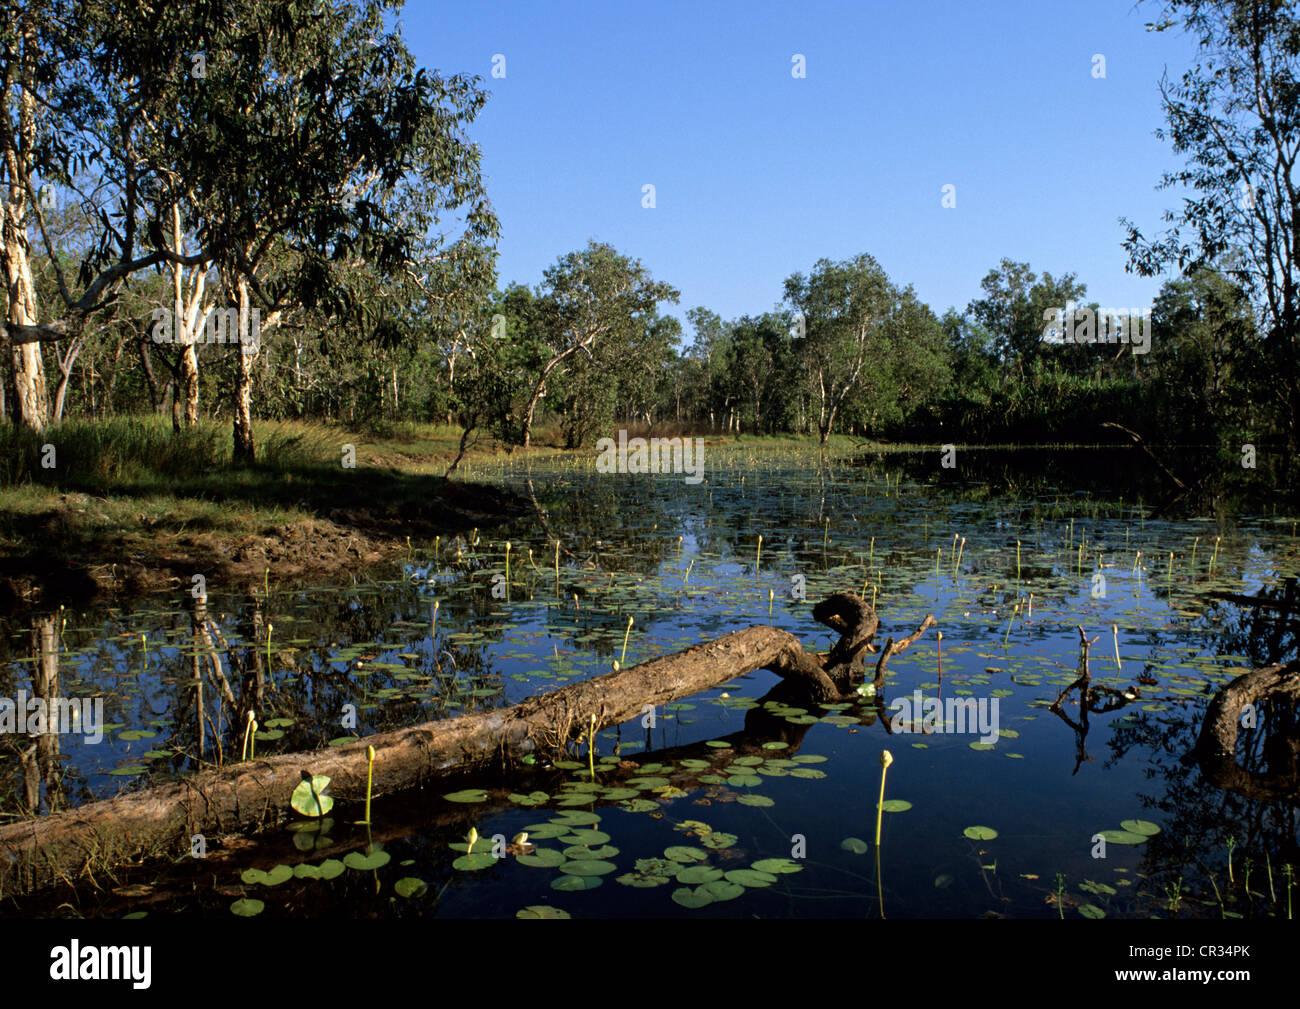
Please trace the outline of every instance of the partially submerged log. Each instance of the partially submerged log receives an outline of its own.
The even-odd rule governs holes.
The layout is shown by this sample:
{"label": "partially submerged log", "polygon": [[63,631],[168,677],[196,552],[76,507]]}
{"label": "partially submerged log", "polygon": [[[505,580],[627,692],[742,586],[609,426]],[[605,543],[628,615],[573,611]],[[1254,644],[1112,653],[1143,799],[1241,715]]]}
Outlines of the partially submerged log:
{"label": "partially submerged log", "polygon": [[1186,766],[1197,762],[1211,784],[1251,799],[1300,803],[1300,777],[1296,764],[1296,751],[1300,744],[1293,734],[1288,741],[1283,725],[1273,726],[1278,736],[1272,749],[1281,767],[1272,768],[1269,773],[1250,770],[1238,762],[1236,752],[1243,713],[1249,706],[1254,714],[1251,725],[1258,725],[1262,704],[1268,703],[1278,708],[1289,707],[1292,713],[1289,718],[1278,718],[1294,729],[1294,708],[1300,700],[1300,660],[1259,669],[1240,675],[1218,691],[1209,704],[1196,745],[1181,759]]}
{"label": "partially submerged log", "polygon": [[[840,642],[824,657],[806,652],[796,636],[772,627],[754,627],[725,634],[717,640],[530,698],[511,708],[431,722],[372,736],[346,746],[244,762],[152,788],[0,828],[0,894],[20,892],[91,873],[95,867],[189,848],[193,834],[214,835],[251,830],[275,822],[289,808],[290,796],[306,774],[331,777],[330,794],[337,800],[360,802],[365,799],[369,746],[375,749],[373,795],[384,795],[417,787],[433,779],[488,768],[509,769],[530,753],[559,751],[590,728],[593,715],[598,729],[616,725],[659,707],[762,668],[776,673],[811,702],[837,702],[862,675],[863,652],[870,651],[879,620],[870,606],[854,594],[837,594],[814,606],[813,617],[842,634]],[[877,682],[883,679],[885,661],[935,622],[931,614],[911,637],[886,643],[877,666]]]}

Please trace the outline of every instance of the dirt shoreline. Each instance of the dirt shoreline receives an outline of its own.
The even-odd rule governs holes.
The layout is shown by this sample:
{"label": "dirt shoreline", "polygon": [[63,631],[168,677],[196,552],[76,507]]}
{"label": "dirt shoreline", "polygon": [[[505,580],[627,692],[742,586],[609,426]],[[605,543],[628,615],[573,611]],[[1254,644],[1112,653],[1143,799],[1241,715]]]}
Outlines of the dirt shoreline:
{"label": "dirt shoreline", "polygon": [[527,502],[502,488],[426,477],[427,487],[419,502],[383,503],[382,485],[395,471],[375,470],[376,486],[370,501],[349,500],[331,508],[300,506],[304,516],[288,523],[267,508],[231,500],[230,507],[248,518],[241,530],[171,528],[144,515],[114,520],[104,513],[115,499],[77,493],[58,494],[50,507],[23,517],[22,534],[0,547],[0,611],[107,600],[116,600],[191,587],[194,574],[203,574],[210,586],[259,588],[267,578],[273,583],[318,580],[352,574],[406,552],[409,545],[476,529],[485,530],[527,512]]}

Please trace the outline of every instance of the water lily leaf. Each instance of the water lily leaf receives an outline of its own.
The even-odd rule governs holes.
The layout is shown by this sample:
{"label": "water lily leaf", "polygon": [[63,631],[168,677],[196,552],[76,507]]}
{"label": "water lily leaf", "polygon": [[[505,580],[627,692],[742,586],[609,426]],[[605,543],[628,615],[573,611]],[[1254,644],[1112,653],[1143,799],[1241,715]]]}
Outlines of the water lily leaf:
{"label": "water lily leaf", "polygon": [[590,828],[576,828],[560,838],[561,842],[570,845],[604,845],[611,839],[610,835],[602,831]]}
{"label": "water lily leaf", "polygon": [[446,794],[442,797],[446,800],[457,803],[477,803],[486,801],[488,794],[485,790],[478,788],[472,788]]}
{"label": "water lily leaf", "polygon": [[291,795],[291,807],[301,815],[316,817],[325,816],[333,807],[333,798],[324,792],[332,780],[326,775],[314,775],[310,783],[304,780],[297,785]]}
{"label": "water lily leaf", "polygon": [[775,874],[795,873],[802,870],[802,866],[789,858],[772,858],[753,862],[752,868],[761,872]]}
{"label": "water lily leaf", "polygon": [[346,867],[342,861],[335,859],[327,859],[320,864],[319,869],[321,878],[327,880],[335,878],[343,874]]}
{"label": "water lily leaf", "polygon": [[625,874],[616,878],[617,883],[638,888],[648,888],[669,883],[670,876],[654,875],[638,872]]}
{"label": "water lily leaf", "polygon": [[494,855],[486,853],[475,853],[458,856],[453,862],[453,867],[462,871],[478,871],[493,865],[497,860]]}
{"label": "water lily leaf", "polygon": [[243,898],[232,903],[230,909],[235,915],[243,917],[251,917],[260,914],[264,909],[265,905],[262,901],[252,898]]}
{"label": "water lily leaf", "polygon": [[306,863],[300,863],[294,867],[294,877],[301,879],[317,879],[321,878],[321,872],[319,867]]}
{"label": "water lily leaf", "polygon": [[720,902],[734,899],[743,895],[745,890],[744,886],[724,879],[720,879],[705,884],[698,888],[710,894],[714,901]]}
{"label": "water lily leaf", "polygon": [[855,854],[865,854],[869,849],[867,842],[855,837],[849,837],[841,841],[840,847]]}
{"label": "water lily leaf", "polygon": [[407,898],[422,895],[427,892],[428,886],[423,880],[413,877],[405,877],[394,883],[394,890],[400,897]]}
{"label": "water lily leaf", "polygon": [[526,807],[532,807],[544,804],[551,798],[546,792],[536,791],[526,795],[519,793],[509,793],[508,800],[514,804]]}
{"label": "water lily leaf", "polygon": [[517,856],[516,861],[526,866],[542,868],[554,868],[560,866],[566,861],[566,857],[557,850],[537,848],[531,854]]}
{"label": "water lily leaf", "polygon": [[594,847],[578,844],[564,849],[564,857],[575,860],[598,859],[607,859],[619,854],[620,849],[612,845],[604,844]]}
{"label": "water lily leaf", "polygon": [[1081,916],[1091,919],[1098,919],[1106,917],[1105,911],[1095,905],[1089,904],[1084,904],[1077,907]]}
{"label": "water lily leaf", "polygon": [[1145,843],[1149,839],[1149,835],[1125,830],[1108,829],[1099,832],[1105,839],[1109,843],[1117,844],[1134,845]]}
{"label": "water lily leaf", "polygon": [[990,840],[994,839],[998,836],[998,832],[994,829],[986,826],[973,826],[965,828],[963,832],[965,836],[973,840]]}
{"label": "water lily leaf", "polygon": [[565,824],[572,826],[581,826],[590,825],[600,822],[601,818],[598,814],[587,811],[565,811],[552,818],[550,823]]}
{"label": "water lily leaf", "polygon": [[814,768],[800,767],[790,769],[789,774],[791,776],[806,779],[821,779],[827,776],[825,772]]}
{"label": "water lily leaf", "polygon": [[567,911],[547,905],[532,905],[516,911],[516,918],[525,919],[571,919],[571,915]]}
{"label": "water lily leaf", "polygon": [[682,884],[693,886],[714,881],[723,878],[722,870],[702,865],[694,865],[682,868],[676,874],[676,881]]}
{"label": "water lily leaf", "polygon": [[600,876],[596,875],[587,876],[566,874],[558,877],[550,883],[551,888],[565,892],[582,891],[596,888],[601,885],[603,881]]}
{"label": "water lily leaf", "polygon": [[787,749],[789,745],[788,742],[782,741],[770,741],[762,744],[762,749],[773,750]]}
{"label": "water lily leaf", "polygon": [[683,768],[693,770],[704,770],[709,768],[713,765],[708,761],[696,758],[684,758],[677,763]]}
{"label": "water lily leaf", "polygon": [[127,765],[113,769],[107,773],[111,775],[126,776],[146,773],[148,769],[145,765]]}
{"label": "water lily leaf", "polygon": [[773,874],[752,869],[728,870],[724,875],[727,880],[745,887],[767,887],[778,881],[778,877]]}
{"label": "water lily leaf", "polygon": [[906,800],[896,799],[890,799],[879,805],[884,812],[901,812],[912,808],[912,803]]}
{"label": "water lily leaf", "polygon": [[756,794],[743,794],[737,797],[738,803],[748,806],[759,807],[769,807],[775,805],[774,800],[767,796]]}
{"label": "water lily leaf", "polygon": [[630,787],[642,790],[648,790],[670,785],[670,782],[668,778],[657,776],[646,776],[629,779],[626,783]]}
{"label": "water lily leaf", "polygon": [[626,800],[619,804],[621,808],[629,812],[647,812],[658,808],[658,804],[652,800],[644,799]]}
{"label": "water lily leaf", "polygon": [[531,824],[522,829],[529,834],[530,839],[537,840],[560,837],[568,834],[572,828],[566,823],[549,823]]}
{"label": "water lily leaf", "polygon": [[813,764],[825,762],[828,758],[826,756],[817,754],[799,754],[792,758],[797,764]]}
{"label": "water lily leaf", "polygon": [[728,848],[736,844],[739,839],[737,835],[725,832],[715,831],[701,837],[699,842],[706,847],[713,850],[720,850]]}
{"label": "water lily leaf", "polygon": [[639,794],[638,790],[629,788],[613,787],[603,789],[601,793],[602,798],[608,801],[614,801],[629,800],[639,798]]}
{"label": "water lily leaf", "polygon": [[[344,856],[343,864],[352,869],[360,871],[375,870],[385,865],[391,860],[391,856],[385,851],[375,851],[367,855],[354,851]],[[471,858],[476,858],[485,856],[463,856]]]}
{"label": "water lily leaf", "polygon": [[672,900],[681,906],[692,909],[697,909],[713,902],[714,898],[711,894],[701,888],[696,889],[681,888],[674,891],[672,895]]}
{"label": "water lily leaf", "polygon": [[935,878],[934,883],[935,888],[945,889],[952,885],[956,878],[953,875],[944,873]]}
{"label": "water lily leaf", "polygon": [[601,876],[613,871],[618,867],[615,863],[601,859],[578,859],[566,862],[561,868],[563,872],[571,876]]}
{"label": "water lily leaf", "polygon": [[754,774],[737,774],[731,776],[726,779],[726,783],[730,786],[737,787],[750,787],[762,784],[762,778]]}
{"label": "water lily leaf", "polygon": [[1121,827],[1126,831],[1142,835],[1153,836],[1161,832],[1160,826],[1152,822],[1138,819],[1130,819],[1121,822]]}
{"label": "water lily leaf", "polygon": [[666,848],[664,853],[667,858],[677,862],[686,863],[707,861],[708,853],[700,848],[685,846],[671,846]]}

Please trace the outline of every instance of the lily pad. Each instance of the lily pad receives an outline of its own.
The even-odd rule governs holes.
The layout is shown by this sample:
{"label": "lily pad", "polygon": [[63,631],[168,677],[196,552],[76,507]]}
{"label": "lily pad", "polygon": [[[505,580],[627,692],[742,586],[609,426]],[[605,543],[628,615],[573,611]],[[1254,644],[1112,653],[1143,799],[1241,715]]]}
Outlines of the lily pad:
{"label": "lily pad", "polygon": [[235,915],[243,917],[250,917],[258,915],[264,910],[265,904],[260,900],[252,898],[243,898],[232,903],[230,909]]}
{"label": "lily pad", "polygon": [[571,919],[571,915],[567,911],[547,905],[532,905],[516,911],[516,918],[525,919]]}
{"label": "lily pad", "polygon": [[796,861],[785,858],[770,858],[754,862],[751,867],[756,871],[772,874],[786,874],[801,871],[802,867]]}
{"label": "lily pad", "polygon": [[867,842],[855,837],[849,837],[841,841],[840,847],[855,854],[865,854],[869,849]]}
{"label": "lily pad", "polygon": [[578,859],[569,861],[560,866],[563,872],[571,876],[601,876],[614,871],[617,867],[616,863],[601,859]]}
{"label": "lily pad", "polygon": [[580,891],[593,889],[601,885],[603,881],[599,875],[572,875],[566,874],[558,877],[550,883],[551,888],[564,892]]}
{"label": "lily pad", "polygon": [[695,886],[723,878],[722,870],[703,865],[694,865],[682,868],[676,874],[676,880],[684,885]]}
{"label": "lily pad", "polygon": [[743,886],[756,888],[769,886],[778,881],[778,877],[773,874],[753,869],[741,869],[724,872],[725,878],[732,882]]}
{"label": "lily pad", "polygon": [[975,840],[981,841],[994,839],[998,837],[998,833],[995,829],[985,826],[973,826],[965,828],[963,832],[966,837]]}
{"label": "lily pad", "polygon": [[446,800],[457,803],[477,803],[486,801],[488,794],[486,791],[480,788],[472,788],[446,794],[442,797]]}
{"label": "lily pad", "polygon": [[452,862],[454,868],[463,871],[478,871],[495,864],[497,860],[494,855],[486,853],[462,854]]}
{"label": "lily pad", "polygon": [[713,902],[713,896],[701,887],[696,889],[682,888],[675,890],[672,895],[672,900],[681,906],[692,909],[697,909]]}
{"label": "lily pad", "polygon": [[664,853],[667,858],[677,862],[686,863],[707,861],[708,853],[700,848],[685,846],[671,846],[666,848]]}
{"label": "lily pad", "polygon": [[537,848],[531,854],[517,856],[516,861],[526,866],[542,868],[555,868],[565,863],[567,857],[557,850]]}
{"label": "lily pad", "polygon": [[1099,832],[1105,839],[1109,843],[1115,844],[1134,845],[1145,843],[1149,839],[1149,835],[1125,830],[1108,829]]}
{"label": "lily pad", "polygon": [[745,890],[745,886],[723,879],[719,879],[705,884],[698,888],[710,894],[714,901],[720,902],[734,899],[743,895]]}
{"label": "lily pad", "polygon": [[912,808],[912,803],[906,800],[896,799],[890,799],[880,804],[880,808],[885,812],[901,812]]}
{"label": "lily pad", "polygon": [[756,794],[743,794],[737,797],[737,802],[743,805],[755,807],[770,807],[775,804],[774,800],[767,796]]}
{"label": "lily pad", "polygon": [[394,890],[400,897],[407,898],[420,896],[427,892],[428,886],[423,880],[413,877],[405,877],[394,883]]}
{"label": "lily pad", "polygon": [[1121,827],[1126,831],[1137,834],[1148,836],[1153,836],[1161,832],[1160,826],[1152,822],[1138,819],[1130,819],[1121,822]]}
{"label": "lily pad", "polygon": [[303,816],[321,817],[329,813],[333,806],[333,798],[324,793],[332,778],[324,775],[314,775],[310,783],[304,780],[297,785],[291,795],[291,807]]}
{"label": "lily pad", "polygon": [[[375,870],[385,865],[391,860],[391,856],[386,851],[375,851],[367,855],[354,851],[344,856],[343,864],[349,868],[360,871]],[[490,858],[490,856],[462,856],[470,858],[486,857]]]}

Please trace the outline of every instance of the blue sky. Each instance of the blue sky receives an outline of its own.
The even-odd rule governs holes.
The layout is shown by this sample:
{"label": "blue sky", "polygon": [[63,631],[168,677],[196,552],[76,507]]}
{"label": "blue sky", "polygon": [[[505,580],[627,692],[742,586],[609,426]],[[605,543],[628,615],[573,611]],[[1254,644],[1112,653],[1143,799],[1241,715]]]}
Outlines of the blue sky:
{"label": "blue sky", "polygon": [[[1122,0],[950,2],[665,2],[432,3],[412,0],[400,14],[403,35],[421,65],[441,72],[478,74],[491,97],[471,132],[483,149],[488,191],[502,224],[498,266],[501,282],[539,283],[544,268],[594,237],[637,259],[683,293],[674,315],[701,304],[728,318],[765,311],[780,301],[784,278],[817,262],[870,252],[897,284],[910,284],[937,313],[979,297],[981,280],[1004,256],[1056,274],[1073,271],[1101,305],[1149,306],[1161,282],[1126,273],[1121,215],[1153,234],[1179,195],[1154,189],[1161,173],[1179,165],[1168,144],[1152,135],[1163,122],[1157,85],[1165,67],[1175,80],[1193,57],[1193,42],[1179,32],[1149,33],[1159,5]],[[642,207],[642,185],[655,185],[655,209]],[[792,77],[793,55],[805,56],[806,78]],[[956,208],[941,206],[944,185],[955,186]],[[1094,54],[1105,56],[1105,78],[1093,77]],[[505,78],[491,77],[495,55],[504,56]]]}

